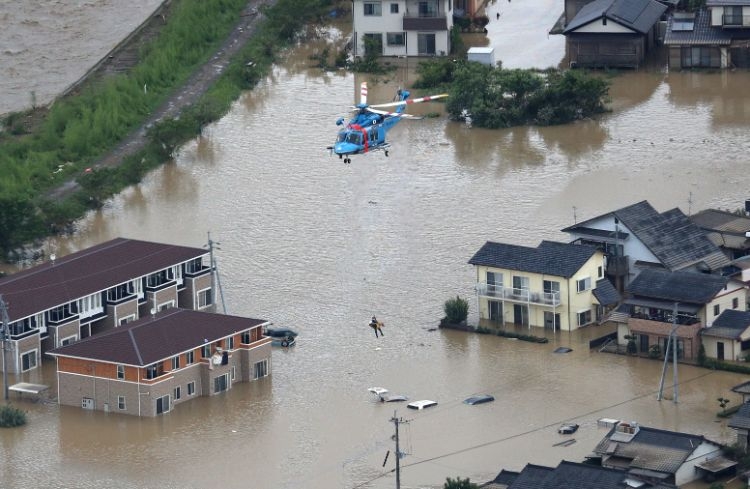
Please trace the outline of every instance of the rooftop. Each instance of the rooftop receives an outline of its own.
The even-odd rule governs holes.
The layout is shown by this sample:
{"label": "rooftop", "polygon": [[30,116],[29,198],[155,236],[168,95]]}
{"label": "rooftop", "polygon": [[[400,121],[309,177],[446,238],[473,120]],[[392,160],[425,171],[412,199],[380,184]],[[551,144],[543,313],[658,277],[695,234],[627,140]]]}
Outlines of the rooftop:
{"label": "rooftop", "polygon": [[596,247],[548,241],[542,241],[539,246],[535,248],[487,241],[482,247],[468,262],[476,266],[484,266],[550,275],[559,277],[570,278],[597,252]]}

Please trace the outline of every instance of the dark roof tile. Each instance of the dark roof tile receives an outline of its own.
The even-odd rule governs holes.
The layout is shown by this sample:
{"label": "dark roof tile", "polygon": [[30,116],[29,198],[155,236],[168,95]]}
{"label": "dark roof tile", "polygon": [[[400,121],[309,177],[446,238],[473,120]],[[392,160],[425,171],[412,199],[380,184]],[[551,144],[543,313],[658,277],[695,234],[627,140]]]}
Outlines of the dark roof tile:
{"label": "dark roof tile", "polygon": [[685,303],[698,304],[705,304],[711,301],[728,283],[729,278],[717,275],[694,272],[670,272],[665,270],[651,269],[643,269],[627,287],[628,292],[635,296]]}
{"label": "dark roof tile", "polygon": [[578,245],[548,241],[541,242],[539,246],[535,248],[492,242],[487,241],[468,262],[473,265],[486,266],[570,278],[596,253],[597,249],[591,246]]}
{"label": "dark roof tile", "polygon": [[198,347],[206,342],[212,342],[264,324],[265,320],[218,314],[175,308],[171,308],[126,324],[66,346],[60,347],[49,352],[53,355],[67,356],[135,366],[146,366]]}
{"label": "dark roof tile", "polygon": [[0,293],[8,305],[9,320],[14,321],[56,307],[85,296],[101,291],[128,281],[177,264],[183,263],[207,254],[207,250],[202,249],[121,238],[117,238],[98,245],[19,272],[0,279]]}

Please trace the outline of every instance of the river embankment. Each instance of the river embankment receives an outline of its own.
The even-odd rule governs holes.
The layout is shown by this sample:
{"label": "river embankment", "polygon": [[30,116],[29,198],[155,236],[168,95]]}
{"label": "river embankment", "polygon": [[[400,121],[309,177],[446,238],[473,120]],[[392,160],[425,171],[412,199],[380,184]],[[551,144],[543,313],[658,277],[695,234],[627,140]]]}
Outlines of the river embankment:
{"label": "river embankment", "polygon": [[[151,169],[170,160],[175,149],[200,133],[206,125],[220,118],[242,91],[252,88],[268,71],[279,51],[294,41],[295,34],[307,21],[322,17],[325,6],[318,0],[247,1],[243,0],[181,0],[164,3],[163,7],[82,80],[68,95],[57,101],[31,129],[22,124],[23,115],[13,115],[5,119],[0,148],[9,171],[0,182],[0,203],[6,211],[0,219],[0,251],[11,260],[18,253],[9,253],[48,235],[70,231],[70,223],[127,186],[137,183]],[[115,67],[132,61],[134,52],[140,53],[136,61],[122,73]]]}

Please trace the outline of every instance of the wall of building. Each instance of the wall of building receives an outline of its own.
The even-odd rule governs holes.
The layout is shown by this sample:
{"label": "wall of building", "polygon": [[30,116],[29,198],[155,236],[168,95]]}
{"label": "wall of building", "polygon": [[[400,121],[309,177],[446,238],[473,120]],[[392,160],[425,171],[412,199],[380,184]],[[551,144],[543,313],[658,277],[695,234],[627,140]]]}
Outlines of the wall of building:
{"label": "wall of building", "polygon": [[701,478],[702,474],[700,471],[696,470],[695,465],[708,459],[712,458],[721,454],[718,446],[704,441],[701,445],[692,452],[687,458],[686,462],[679,468],[675,474],[675,483],[678,487]]}

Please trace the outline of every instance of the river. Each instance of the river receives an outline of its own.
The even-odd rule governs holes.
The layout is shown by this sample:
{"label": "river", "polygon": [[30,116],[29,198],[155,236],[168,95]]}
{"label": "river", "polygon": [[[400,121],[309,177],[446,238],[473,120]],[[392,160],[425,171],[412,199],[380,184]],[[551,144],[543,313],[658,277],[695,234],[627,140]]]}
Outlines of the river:
{"label": "river", "polygon": [[[441,117],[400,123],[389,135],[393,145],[388,158],[379,153],[356,157],[346,166],[324,149],[336,135],[335,121],[354,102],[361,80],[370,81],[369,102],[390,101],[397,88],[412,81],[413,66],[400,68],[385,80],[309,69],[311,47],[293,49],[260,86],[243,96],[224,117],[179,151],[178,157],[79,222],[75,236],[48,241],[47,249],[61,255],[119,236],[198,246],[206,242],[207,232],[220,244],[217,256],[228,313],[264,318],[300,331],[296,348],[274,351],[271,378],[237,386],[222,396],[194,400],[157,419],[138,419],[22,400],[30,421],[23,429],[0,431],[0,487],[227,488],[394,488],[394,416],[409,422],[400,425],[402,488],[441,487],[447,477],[468,477],[476,483],[492,479],[501,469],[520,470],[527,463],[554,465],[564,460],[582,461],[607,431],[597,427],[599,417],[633,420],[647,426],[702,434],[719,441],[731,441],[735,433],[718,417],[718,396],[741,402],[729,389],[746,377],[679,365],[679,403],[672,403],[671,371],[667,377],[666,400],[656,401],[662,363],[590,351],[586,341],[608,331],[604,326],[548,335],[552,342],[543,345],[437,329],[444,301],[457,295],[470,299],[470,322],[476,322],[475,275],[467,261],[487,239],[534,246],[542,239],[565,240],[560,229],[579,221],[647,198],[660,212],[677,206],[689,213],[708,207],[738,209],[749,195],[746,162],[750,76],[746,72],[708,73],[625,72],[611,78],[611,112],[595,119],[559,127],[480,130]],[[373,401],[366,388],[378,385],[415,399],[435,399],[439,405],[421,413]],[[559,448],[557,426],[567,420],[581,424],[574,445]],[[51,361],[41,371],[11,379],[55,384]],[[471,408],[460,401],[474,393],[493,393],[496,402]],[[367,324],[373,313],[385,322],[384,337],[376,339]],[[416,113],[439,110],[439,105],[411,106]],[[553,354],[558,345],[571,347],[571,354]],[[512,35],[492,45],[514,45]]]}

